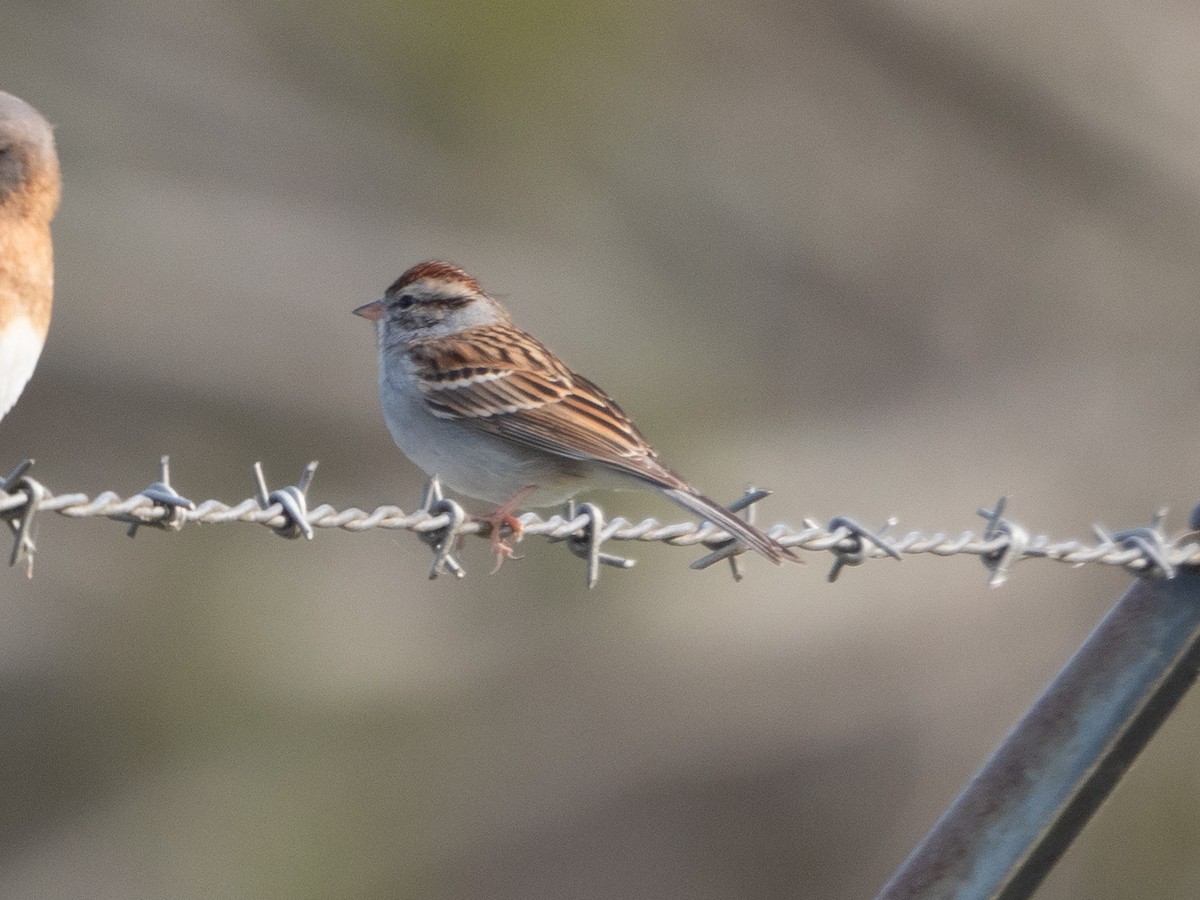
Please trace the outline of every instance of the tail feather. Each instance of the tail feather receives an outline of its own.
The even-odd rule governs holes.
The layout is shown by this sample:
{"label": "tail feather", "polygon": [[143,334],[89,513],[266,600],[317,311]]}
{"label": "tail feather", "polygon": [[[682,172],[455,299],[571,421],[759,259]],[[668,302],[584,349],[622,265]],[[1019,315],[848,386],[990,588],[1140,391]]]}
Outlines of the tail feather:
{"label": "tail feather", "polygon": [[706,497],[686,489],[659,487],[663,494],[682,507],[722,528],[744,544],[777,565],[785,559],[800,562],[800,558],[793,551],[784,547],[759,529],[740,518],[736,514]]}

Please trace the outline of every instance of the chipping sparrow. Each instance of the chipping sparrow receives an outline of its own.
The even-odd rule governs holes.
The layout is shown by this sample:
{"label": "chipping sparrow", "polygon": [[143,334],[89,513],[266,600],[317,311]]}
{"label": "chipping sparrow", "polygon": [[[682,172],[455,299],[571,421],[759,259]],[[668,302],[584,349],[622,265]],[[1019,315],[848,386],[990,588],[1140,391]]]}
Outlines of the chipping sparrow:
{"label": "chipping sparrow", "polygon": [[512,550],[500,540],[500,525],[508,524],[520,538],[520,523],[511,515],[520,505],[555,506],[587,487],[654,488],[679,505],[726,530],[741,543],[774,562],[799,558],[772,538],[698,492],[658,461],[655,451],[620,407],[592,382],[575,373],[538,341],[514,325],[507,311],[463,270],[443,262],[424,262],[409,269],[387,289],[383,297],[353,310],[358,315],[376,322],[379,357],[379,389],[385,418],[395,442],[416,465],[460,493],[499,504],[490,519],[497,566]]}
{"label": "chipping sparrow", "polygon": [[11,409],[34,371],[49,326],[53,293],[53,268],[50,223],[59,204],[61,184],[59,166],[50,125],[33,107],[13,95],[0,91],[0,419]]}

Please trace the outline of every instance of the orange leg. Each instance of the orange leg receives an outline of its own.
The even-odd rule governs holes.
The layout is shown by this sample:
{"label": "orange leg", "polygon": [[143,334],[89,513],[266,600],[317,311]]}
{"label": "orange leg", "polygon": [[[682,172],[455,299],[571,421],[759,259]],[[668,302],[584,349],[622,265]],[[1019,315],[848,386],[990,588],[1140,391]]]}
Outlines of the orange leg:
{"label": "orange leg", "polygon": [[502,530],[505,525],[511,530],[513,543],[519,542],[523,535],[523,527],[518,519],[512,515],[537,485],[526,485],[509,500],[497,507],[486,519],[491,525],[491,548],[497,563],[490,574],[496,574],[506,558],[515,558],[513,547],[502,539]]}

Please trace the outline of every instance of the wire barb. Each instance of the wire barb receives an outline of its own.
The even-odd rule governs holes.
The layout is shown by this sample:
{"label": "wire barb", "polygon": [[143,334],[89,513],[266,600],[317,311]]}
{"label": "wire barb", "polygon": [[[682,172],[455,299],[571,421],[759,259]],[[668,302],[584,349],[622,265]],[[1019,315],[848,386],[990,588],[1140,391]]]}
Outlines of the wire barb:
{"label": "wire barb", "polygon": [[445,524],[416,530],[417,536],[434,550],[434,560],[428,576],[431,581],[447,571],[457,578],[463,578],[467,572],[452,554],[461,540],[462,530],[469,519],[467,512],[457,502],[444,498],[439,476],[433,475],[427,482],[423,490],[420,510],[428,516],[426,526],[445,515]]}
{"label": "wire barb", "polygon": [[849,517],[839,516],[831,520],[827,530],[835,534],[839,531],[845,531],[845,537],[829,549],[835,556],[835,561],[826,579],[831,583],[835,582],[845,566],[859,566],[871,556],[867,544],[877,548],[890,557],[898,561],[902,560],[900,553],[890,545],[883,535],[886,530],[898,523],[895,518],[888,519],[878,530],[873,532]]}
{"label": "wire barb", "polygon": [[[744,577],[739,557],[747,548],[731,537],[718,542],[705,541],[705,546],[714,548],[712,552],[690,564],[690,569],[703,570],[723,560],[728,560],[734,582],[740,582]],[[733,512],[745,512],[745,520],[751,524],[755,524],[755,503],[771,495],[769,490],[748,486],[741,497],[730,503],[727,508]]]}
{"label": "wire barb", "polygon": [[1167,509],[1160,509],[1152,516],[1150,525],[1118,531],[1110,535],[1099,525],[1093,525],[1093,531],[1098,540],[1128,549],[1138,550],[1138,557],[1148,561],[1153,565],[1136,574],[1146,575],[1151,574],[1156,570],[1165,578],[1172,579],[1176,574],[1176,568],[1168,558],[1167,539],[1160,528],[1167,514]]}
{"label": "wire barb", "polygon": [[163,508],[163,518],[151,521],[129,515],[127,534],[131,538],[135,537],[139,527],[148,526],[170,531],[180,531],[185,523],[184,510],[195,510],[195,503],[178,493],[170,484],[169,455],[162,455],[159,466],[160,476],[158,481],[152,483],[136,495],[149,499],[154,506]]}
{"label": "wire barb", "polygon": [[574,501],[567,501],[566,520],[573,524],[579,517],[585,520],[580,529],[575,530],[563,537],[550,536],[550,543],[565,541],[569,551],[587,562],[586,576],[588,589],[593,589],[598,581],[600,564],[628,570],[636,564],[636,560],[601,552],[601,545],[626,523],[624,519],[618,518],[606,526],[603,512],[596,504],[586,503],[576,505]]}
{"label": "wire barb", "polygon": [[256,479],[257,497],[261,509],[266,511],[277,504],[286,521],[282,525],[272,526],[275,533],[288,539],[295,539],[303,535],[307,540],[312,540],[314,536],[313,528],[308,520],[307,501],[307,492],[319,463],[313,460],[305,467],[297,485],[290,485],[275,491],[268,491],[261,462],[256,461],[253,467]]}
{"label": "wire barb", "polygon": [[976,512],[988,522],[982,535],[985,542],[997,542],[998,546],[992,551],[981,556],[981,560],[990,573],[988,584],[992,587],[999,587],[1005,583],[1011,566],[1023,556],[1030,542],[1030,535],[1023,527],[1004,518],[1003,514],[1007,503],[1007,497],[1001,496],[992,509],[980,509]]}
{"label": "wire barb", "polygon": [[0,513],[14,534],[14,541],[9,561],[10,568],[25,562],[26,578],[32,579],[35,548],[32,524],[36,513],[49,492],[42,484],[25,474],[34,466],[34,459],[24,459],[0,484],[0,493],[11,496],[24,495],[24,501],[8,507]]}

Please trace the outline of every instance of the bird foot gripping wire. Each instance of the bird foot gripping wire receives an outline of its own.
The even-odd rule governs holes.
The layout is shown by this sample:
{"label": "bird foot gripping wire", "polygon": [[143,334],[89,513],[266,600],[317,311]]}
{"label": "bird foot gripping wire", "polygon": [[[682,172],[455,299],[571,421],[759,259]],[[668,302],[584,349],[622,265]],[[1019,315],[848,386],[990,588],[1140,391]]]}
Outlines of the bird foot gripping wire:
{"label": "bird foot gripping wire", "polygon": [[297,485],[290,485],[274,491],[268,491],[261,462],[254,463],[254,472],[256,477],[257,499],[261,509],[266,510],[277,504],[286,522],[278,526],[272,526],[275,533],[289,539],[296,539],[302,535],[309,540],[313,539],[314,531],[308,520],[307,493],[318,465],[317,461],[311,461],[304,469]]}
{"label": "bird foot gripping wire", "polygon": [[601,545],[627,524],[624,519],[618,518],[605,525],[602,509],[593,504],[587,503],[576,505],[574,501],[567,501],[566,518],[572,524],[580,517],[585,519],[581,528],[563,537],[550,537],[550,542],[565,541],[569,552],[587,561],[586,577],[588,589],[593,588],[598,581],[600,565],[605,565],[617,568],[628,569],[636,565],[636,560],[601,552]]}
{"label": "bird foot gripping wire", "polygon": [[192,501],[178,493],[170,484],[169,455],[163,455],[160,460],[160,479],[139,492],[138,496],[146,497],[157,507],[161,507],[164,512],[161,518],[149,521],[132,516],[115,518],[130,522],[126,533],[130,538],[135,537],[139,527],[146,526],[172,531],[179,531],[185,523],[185,511],[193,511],[196,507]]}
{"label": "bird foot gripping wire", "polygon": [[[26,459],[17,465],[11,473],[0,482],[0,517],[6,521],[15,536],[9,562],[11,568],[25,562],[27,579],[33,577],[33,559],[36,548],[32,532],[32,523],[37,509],[49,492],[42,484],[25,475],[35,462],[31,459]],[[21,494],[25,495],[24,501],[10,506],[2,501],[14,498]]]}
{"label": "bird foot gripping wire", "polygon": [[[744,577],[739,558],[746,550],[736,539],[731,538],[718,542],[704,541],[706,547],[714,548],[712,552],[690,564],[691,569],[702,570],[722,560],[728,560],[732,576],[735,582],[740,582]],[[756,503],[771,495],[771,491],[749,486],[742,496],[728,505],[729,510],[735,512],[745,511],[744,519],[751,524],[755,524]]]}
{"label": "bird foot gripping wire", "polygon": [[896,519],[890,519],[876,531],[869,530],[851,518],[839,516],[830,521],[827,531],[833,534],[840,529],[845,532],[845,536],[830,548],[836,558],[827,578],[830,583],[835,582],[844,567],[861,565],[870,555],[868,545],[876,547],[898,562],[902,559],[901,554],[884,538],[884,532],[896,523]]}
{"label": "bird foot gripping wire", "polygon": [[[463,567],[452,554],[460,536],[462,527],[469,519],[467,512],[456,502],[444,497],[439,477],[435,474],[427,482],[423,490],[419,510],[428,514],[431,518],[414,529],[419,539],[431,547],[434,553],[434,559],[428,576],[431,581],[447,571],[457,578],[463,578],[466,573]],[[422,527],[443,516],[447,517],[445,524],[429,527]]]}

